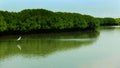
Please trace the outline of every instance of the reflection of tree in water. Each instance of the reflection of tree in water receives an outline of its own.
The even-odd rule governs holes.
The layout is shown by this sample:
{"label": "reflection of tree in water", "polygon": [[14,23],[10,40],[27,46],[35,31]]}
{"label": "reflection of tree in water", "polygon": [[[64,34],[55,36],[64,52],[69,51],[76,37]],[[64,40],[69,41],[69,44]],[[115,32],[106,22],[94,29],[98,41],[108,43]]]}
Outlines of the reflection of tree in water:
{"label": "reflection of tree in water", "polygon": [[[31,56],[46,56],[57,51],[67,50],[77,48],[84,45],[92,44],[95,40],[96,38],[99,34],[100,33],[96,32],[78,33],[80,32],[76,33],[71,33],[67,34],[69,33],[52,34],[48,34],[34,35],[23,35],[21,41],[17,42],[15,38],[16,38],[16,36],[2,37],[0,39],[0,57],[1,59],[7,57],[15,55]],[[65,41],[55,40],[58,39],[75,39],[78,38],[76,39],[88,38],[92,40],[74,41],[75,40],[69,41]],[[19,49],[18,48],[18,44],[21,48],[21,50]],[[94,39],[94,40],[91,39],[95,38]]]}
{"label": "reflection of tree in water", "polygon": [[120,29],[120,26],[103,26],[102,25],[101,30],[108,30],[106,31],[111,30]]}

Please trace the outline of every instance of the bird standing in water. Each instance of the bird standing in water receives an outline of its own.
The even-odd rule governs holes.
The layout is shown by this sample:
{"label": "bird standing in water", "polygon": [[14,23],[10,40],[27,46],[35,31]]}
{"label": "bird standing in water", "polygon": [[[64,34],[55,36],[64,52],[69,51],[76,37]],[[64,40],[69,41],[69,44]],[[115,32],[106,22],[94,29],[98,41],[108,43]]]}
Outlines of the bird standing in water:
{"label": "bird standing in water", "polygon": [[[20,45],[18,43],[17,47],[20,51],[22,49]],[[19,38],[18,37],[17,41],[20,41],[22,37],[20,35]]]}

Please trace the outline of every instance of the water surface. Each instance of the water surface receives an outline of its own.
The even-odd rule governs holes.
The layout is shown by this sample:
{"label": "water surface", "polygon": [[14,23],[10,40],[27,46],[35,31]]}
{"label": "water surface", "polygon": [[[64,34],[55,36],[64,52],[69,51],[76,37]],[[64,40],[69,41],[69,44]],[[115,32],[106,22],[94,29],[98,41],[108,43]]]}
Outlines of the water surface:
{"label": "water surface", "polygon": [[19,41],[17,41],[17,38],[20,36],[16,35],[12,36],[13,35],[7,36],[0,36],[0,68],[120,68],[120,53],[119,55],[120,49],[120,27],[104,27],[100,29],[99,32],[76,32],[64,33],[60,33],[44,34],[22,35],[22,39]]}

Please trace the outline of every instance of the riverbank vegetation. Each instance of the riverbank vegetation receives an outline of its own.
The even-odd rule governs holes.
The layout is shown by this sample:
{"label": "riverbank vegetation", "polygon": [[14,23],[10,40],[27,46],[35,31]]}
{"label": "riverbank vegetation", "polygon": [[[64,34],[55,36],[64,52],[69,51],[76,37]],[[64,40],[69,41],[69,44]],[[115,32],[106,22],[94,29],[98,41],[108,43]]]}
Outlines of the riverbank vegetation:
{"label": "riverbank vegetation", "polygon": [[116,19],[116,24],[117,22],[120,26],[120,18],[116,18],[115,21]]}
{"label": "riverbank vegetation", "polygon": [[19,12],[12,12],[4,11],[0,11],[0,32],[12,32],[10,33],[19,32],[23,33],[32,32],[45,32],[49,31],[47,32],[56,31],[64,31],[68,30],[66,31],[82,30],[96,30],[99,26],[112,25],[118,25],[119,22],[115,22],[117,21],[113,18],[96,18],[92,16],[88,15],[84,15],[77,13],[60,12],[55,12],[43,9],[27,9],[23,10]]}

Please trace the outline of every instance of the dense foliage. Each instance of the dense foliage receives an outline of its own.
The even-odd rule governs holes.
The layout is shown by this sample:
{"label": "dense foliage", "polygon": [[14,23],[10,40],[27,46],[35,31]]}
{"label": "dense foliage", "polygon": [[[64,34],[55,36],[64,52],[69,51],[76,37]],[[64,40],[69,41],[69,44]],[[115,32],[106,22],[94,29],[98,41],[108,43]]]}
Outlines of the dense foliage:
{"label": "dense foliage", "polygon": [[100,21],[100,25],[103,26],[107,26],[114,25],[118,25],[118,24],[114,18],[96,18]]}
{"label": "dense foliage", "polygon": [[25,10],[24,10],[20,12],[12,12],[4,11],[0,11],[0,32],[4,32],[4,31],[8,32],[11,31],[16,32],[14,31],[26,32],[33,31],[38,30],[36,31],[43,30],[67,30],[65,29],[70,30],[72,29],[77,30],[84,30],[89,29],[94,30],[100,25],[112,25],[114,24],[115,26],[116,22],[115,19],[111,18],[95,18],[91,16],[87,15],[82,15],[77,13],[73,13],[59,12],[53,12],[48,10],[42,9],[27,9]]}
{"label": "dense foliage", "polygon": [[116,23],[120,24],[120,18],[116,18],[115,21],[116,19]]}

